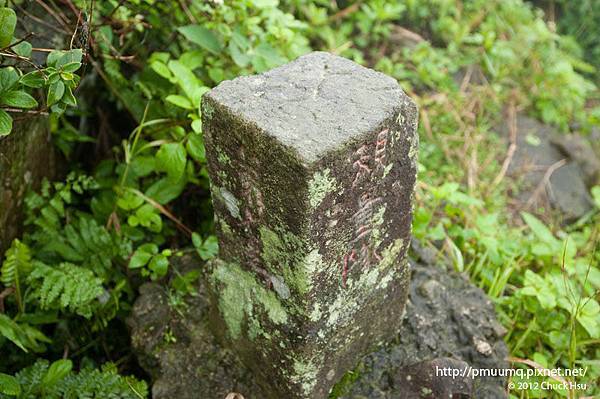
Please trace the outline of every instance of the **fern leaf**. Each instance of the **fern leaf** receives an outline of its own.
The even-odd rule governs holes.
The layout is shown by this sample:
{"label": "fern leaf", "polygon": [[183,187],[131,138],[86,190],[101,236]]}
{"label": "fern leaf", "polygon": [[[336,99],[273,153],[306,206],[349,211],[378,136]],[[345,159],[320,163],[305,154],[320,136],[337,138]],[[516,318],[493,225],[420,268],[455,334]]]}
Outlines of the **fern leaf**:
{"label": "fern leaf", "polygon": [[5,252],[5,259],[0,270],[0,280],[6,287],[14,287],[16,296],[17,303],[20,312],[24,312],[24,306],[21,294],[21,281],[31,272],[32,266],[30,251],[28,247],[17,239],[15,239],[12,243],[11,247]]}
{"label": "fern leaf", "polygon": [[42,309],[68,310],[87,318],[91,317],[94,307],[98,305],[97,298],[104,293],[101,279],[97,278],[92,271],[69,263],[62,263],[54,267],[49,266],[40,262],[35,262],[34,269],[29,276],[28,280],[33,289],[32,295],[38,300]]}

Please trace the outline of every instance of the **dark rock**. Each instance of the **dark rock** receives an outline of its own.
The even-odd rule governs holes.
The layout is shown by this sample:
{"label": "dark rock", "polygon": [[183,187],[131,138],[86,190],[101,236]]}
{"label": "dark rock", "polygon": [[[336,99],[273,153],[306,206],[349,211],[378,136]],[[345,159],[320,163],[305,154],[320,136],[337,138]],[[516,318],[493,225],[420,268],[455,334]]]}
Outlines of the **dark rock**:
{"label": "dark rock", "polygon": [[[543,124],[534,119],[518,114],[516,123],[517,133],[517,147],[508,170],[510,176],[520,181],[520,189],[516,195],[516,199],[521,203],[523,208],[554,210],[558,212],[562,220],[568,222],[578,219],[594,208],[585,180],[586,174],[582,169],[582,166],[592,174],[598,159],[583,160],[577,153],[576,146],[582,146],[582,142],[563,137],[551,126]],[[504,134],[508,137],[507,125],[503,130]]]}
{"label": "dark rock", "polygon": [[[471,285],[460,275],[446,270],[417,263],[413,265],[410,295],[402,328],[396,331],[395,338],[361,360],[355,369],[335,387],[335,392],[342,398],[396,399],[425,397],[440,398],[451,391],[455,398],[506,398],[504,378],[453,378],[435,376],[436,367],[466,367],[496,369],[509,367],[504,359],[509,353],[501,338],[505,331],[495,318],[493,306],[481,290]],[[252,375],[236,358],[234,354],[217,343],[208,329],[209,307],[205,292],[200,288],[198,296],[187,299],[187,307],[177,310],[168,304],[168,295],[164,287],[157,284],[147,284],[143,289],[134,307],[130,322],[132,329],[132,342],[141,364],[154,377],[153,394],[154,399],[168,399],[224,398],[228,392],[239,392],[247,399],[262,399],[271,394],[254,382]],[[183,261],[193,264],[198,261],[188,258]],[[406,382],[409,375],[412,382]]]}
{"label": "dark rock", "polygon": [[418,143],[416,131],[417,108],[392,78],[361,66],[349,60],[326,53],[312,53],[261,75],[242,77],[221,84],[203,96],[202,109],[206,149],[220,250],[219,257],[207,266],[206,283],[211,294],[213,330],[238,353],[247,366],[254,369],[257,380],[269,388],[269,396],[279,398],[324,398],[334,382],[376,343],[391,338],[400,326],[407,296],[408,268],[405,255],[409,245]]}
{"label": "dark rock", "polygon": [[[242,367],[232,352],[218,345],[215,338],[208,328],[208,308],[207,295],[201,285],[197,296],[188,296],[184,305],[178,307],[170,305],[168,291],[165,286],[150,282],[140,288],[140,295],[135,304],[128,322],[131,329],[132,346],[142,367],[149,373],[154,381],[152,388],[153,399],[172,399],[223,398],[232,391],[247,392],[260,392],[248,371]],[[187,255],[173,266],[181,273],[198,266],[200,262],[197,257]]]}
{"label": "dark rock", "polygon": [[[364,398],[375,399],[416,398],[420,396],[404,394],[412,391],[435,396],[422,396],[439,398],[444,397],[433,393],[453,391],[459,397],[486,398],[507,398],[504,391],[505,379],[488,377],[484,378],[464,379],[431,376],[432,368],[445,364],[467,365],[473,368],[502,369],[510,367],[506,361],[508,350],[502,339],[506,331],[496,320],[493,304],[479,288],[473,286],[462,276],[436,266],[427,266],[417,263],[413,267],[410,294],[406,317],[397,338],[364,358],[354,372],[359,375],[349,387],[336,387],[343,392],[342,398]],[[407,374],[416,378],[410,383],[406,382]]]}
{"label": "dark rock", "polygon": [[587,186],[590,187],[600,183],[600,158],[594,150],[588,140],[582,136],[577,134],[568,134],[564,135],[555,136],[551,138],[553,144],[559,148],[562,152],[578,165]]}

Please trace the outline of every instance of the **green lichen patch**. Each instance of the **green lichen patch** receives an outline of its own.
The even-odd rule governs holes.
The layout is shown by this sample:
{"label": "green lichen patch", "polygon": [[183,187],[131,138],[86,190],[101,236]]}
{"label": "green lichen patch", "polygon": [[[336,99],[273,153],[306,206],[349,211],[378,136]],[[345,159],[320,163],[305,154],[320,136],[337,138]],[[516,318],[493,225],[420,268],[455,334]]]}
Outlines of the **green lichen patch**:
{"label": "green lichen patch", "polygon": [[260,322],[260,315],[264,314],[273,324],[285,324],[288,319],[287,313],[274,292],[266,289],[254,276],[251,272],[245,271],[236,263],[227,263],[220,261],[216,261],[216,266],[211,276],[214,283],[218,285],[220,295],[218,306],[232,338],[237,339],[241,336],[244,321],[247,320],[250,338],[254,338],[263,331]]}
{"label": "green lichen patch", "polygon": [[337,186],[336,180],[330,174],[330,169],[324,169],[323,172],[319,171],[314,174],[313,177],[309,183],[309,202],[311,207],[315,208],[320,205],[320,204],[328,194],[336,190]]}
{"label": "green lichen patch", "polygon": [[317,377],[319,369],[315,363],[310,361],[295,360],[293,367],[294,375],[290,377],[292,381],[300,385],[302,390],[305,395],[310,395],[315,386],[317,381]]}
{"label": "green lichen patch", "polygon": [[266,227],[262,226],[259,230],[262,247],[261,256],[269,273],[282,276],[287,287],[301,294],[305,294],[311,289],[311,283],[309,275],[304,265],[305,253],[305,246],[303,241],[297,236],[282,229],[272,230]]}

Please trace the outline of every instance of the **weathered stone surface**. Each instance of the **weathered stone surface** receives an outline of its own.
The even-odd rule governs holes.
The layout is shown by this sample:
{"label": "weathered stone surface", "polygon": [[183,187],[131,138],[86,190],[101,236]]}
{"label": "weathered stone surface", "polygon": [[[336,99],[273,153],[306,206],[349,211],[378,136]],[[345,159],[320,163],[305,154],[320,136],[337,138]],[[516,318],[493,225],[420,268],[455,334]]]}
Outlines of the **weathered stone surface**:
{"label": "weathered stone surface", "polygon": [[22,207],[25,194],[30,187],[37,187],[44,177],[52,177],[56,170],[56,159],[54,149],[50,141],[50,136],[47,125],[47,119],[43,117],[16,117],[12,133],[8,136],[0,138],[0,251],[1,255],[10,246],[11,240],[19,235],[22,223]]}
{"label": "weathered stone surface", "polygon": [[399,326],[406,299],[409,273],[405,255],[409,243],[418,141],[416,133],[417,110],[392,78],[362,67],[348,60],[325,53],[311,53],[291,63],[258,76],[243,77],[224,82],[204,96],[202,106],[205,139],[220,250],[219,259],[210,264],[206,279],[213,299],[214,330],[228,341],[273,397],[302,398],[325,398],[332,384],[372,346],[394,335]]}
{"label": "weathered stone surface", "polygon": [[[152,398],[157,399],[174,399],[223,398],[232,391],[243,392],[260,392],[248,370],[241,366],[235,355],[229,350],[219,345],[208,327],[208,302],[204,286],[199,286],[198,295],[188,297],[185,304],[177,308],[169,304],[166,287],[156,283],[148,283],[140,288],[140,294],[132,310],[132,314],[128,321],[131,331],[132,345],[141,365],[151,376],[154,382],[152,386]],[[200,266],[200,260],[195,256],[186,255],[170,265],[180,276]]]}
{"label": "weathered stone surface", "polygon": [[[452,379],[440,377],[432,379],[429,375],[435,366],[454,367],[467,365],[479,368],[505,368],[508,351],[501,338],[505,331],[496,321],[493,306],[482,291],[454,272],[448,272],[437,264],[413,263],[410,295],[402,327],[394,332],[394,338],[374,352],[364,357],[356,368],[335,387],[338,398],[367,399],[389,399],[429,397],[437,398],[450,396],[432,396],[434,392],[451,392],[457,397],[494,399],[507,397],[504,391],[505,380],[501,378]],[[154,283],[144,286],[134,307],[130,321],[132,329],[132,344],[142,365],[153,377],[153,399],[171,399],[224,398],[230,392],[239,392],[247,399],[261,399],[267,396],[262,387],[257,386],[247,368],[237,361],[234,354],[217,343],[208,327],[209,305],[204,286],[199,288],[199,296],[188,298],[186,307],[178,310],[169,305],[167,291],[164,286]],[[183,268],[176,266],[182,274],[191,267],[198,267],[198,261],[189,257],[183,257]]]}
{"label": "weathered stone surface", "polygon": [[[562,221],[573,221],[593,209],[592,201],[584,180],[585,173],[580,167],[584,166],[590,170],[589,180],[593,179],[593,160],[583,163],[576,158],[571,158],[568,148],[572,146],[551,126],[543,124],[534,119],[518,114],[516,123],[517,131],[517,149],[508,170],[510,175],[520,181],[520,190],[515,196],[519,202],[532,207],[534,211],[542,208],[549,212],[553,210],[559,214]],[[503,127],[504,134],[508,135],[508,127]]]}
{"label": "weathered stone surface", "polygon": [[430,375],[437,362],[448,363],[450,357],[459,364],[484,369],[505,369],[509,367],[506,361],[508,350],[502,339],[506,331],[496,319],[493,305],[487,296],[478,288],[470,284],[466,278],[436,264],[419,263],[412,263],[413,268],[407,313],[399,334],[391,341],[375,352],[365,356],[354,372],[358,377],[346,387],[338,387],[341,398],[354,399],[436,398],[449,397],[446,393],[450,392],[457,398],[475,398],[498,399],[507,397],[505,390],[506,378],[493,378],[455,379]]}

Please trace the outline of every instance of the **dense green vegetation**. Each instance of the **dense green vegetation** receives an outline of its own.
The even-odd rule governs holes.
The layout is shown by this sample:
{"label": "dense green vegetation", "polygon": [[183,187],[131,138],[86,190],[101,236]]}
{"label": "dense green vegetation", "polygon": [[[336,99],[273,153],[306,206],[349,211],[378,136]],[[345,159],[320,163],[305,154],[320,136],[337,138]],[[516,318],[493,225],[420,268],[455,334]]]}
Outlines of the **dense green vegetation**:
{"label": "dense green vegetation", "polygon": [[[576,128],[586,133],[599,124],[598,91],[593,82],[600,65],[597,32],[578,33],[573,21],[587,15],[584,0],[579,9],[565,0],[556,16],[560,31],[575,37],[558,34],[539,8],[519,0],[429,0],[336,2],[295,0],[163,1],[73,0],[73,5],[82,11],[78,26],[90,29],[89,48],[50,52],[44,65],[32,68],[29,58],[33,49],[3,23],[0,47],[5,47],[0,72],[0,135],[11,131],[10,114],[1,108],[22,108],[50,112],[54,141],[72,166],[64,182],[45,183],[40,192],[28,195],[26,233],[5,254],[0,273],[0,397],[78,397],[83,395],[107,397],[147,397],[147,388],[128,348],[124,323],[143,281],[165,279],[171,260],[192,244],[205,261],[216,254],[199,108],[200,96],[222,80],[270,69],[313,49],[331,51],[394,76],[420,106],[420,171],[413,234],[483,289],[495,302],[516,367],[528,367],[517,359],[531,359],[541,367],[588,367],[587,384],[600,377],[600,278],[598,242],[600,186],[592,190],[598,210],[569,226],[561,226],[539,209],[513,210],[507,196],[516,183],[505,177],[502,167],[506,152],[496,132],[508,113],[525,112],[566,132]],[[189,284],[199,277],[196,272],[177,279],[170,289],[173,298],[190,294]],[[575,397],[573,391],[514,392],[515,397]],[[65,3],[55,0],[57,19],[76,22],[79,16]],[[0,18],[12,19],[13,11],[3,8]],[[70,31],[66,30],[65,49],[69,49]],[[485,79],[468,78],[479,70]],[[600,392],[597,387],[588,389],[588,395]],[[82,148],[95,159],[82,157]]]}

